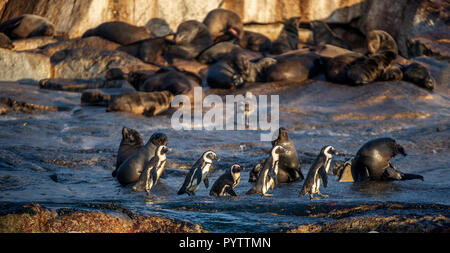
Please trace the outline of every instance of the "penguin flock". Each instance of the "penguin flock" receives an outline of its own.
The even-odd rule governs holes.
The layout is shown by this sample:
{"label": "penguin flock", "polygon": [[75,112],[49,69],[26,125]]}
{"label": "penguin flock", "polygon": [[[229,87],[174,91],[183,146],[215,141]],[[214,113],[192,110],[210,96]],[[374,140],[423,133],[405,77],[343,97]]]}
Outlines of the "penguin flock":
{"label": "penguin flock", "polygon": [[[136,130],[124,127],[122,131],[122,137],[117,158],[116,168],[112,174],[123,186],[132,184],[132,192],[144,191],[148,194],[157,183],[165,168],[166,162],[166,156],[172,149],[167,146],[167,136],[163,133],[157,132],[152,135],[147,143],[143,145],[141,136]],[[417,179],[424,180],[422,175],[402,173],[389,160],[398,154],[406,155],[405,149],[392,138],[377,138],[365,143],[358,151],[353,159],[347,161],[338,168],[333,169],[333,174],[341,178],[345,175],[349,176],[353,182],[407,180]],[[294,145],[288,136],[285,128],[281,127],[278,132],[278,138],[273,141],[271,150],[268,157],[256,165],[250,173],[249,182],[255,182],[251,189],[246,192],[247,195],[258,194],[262,196],[273,196],[268,192],[274,190],[277,185],[284,183],[288,183],[304,179],[300,169],[300,165]],[[301,197],[309,193],[310,200],[318,200],[314,193],[323,198],[329,197],[320,192],[320,186],[328,187],[328,174],[330,170],[333,155],[339,155],[334,146],[327,145],[322,148],[311,166],[298,196]],[[218,156],[213,150],[206,150],[194,164],[188,172],[177,194],[187,194],[194,197],[202,183],[209,189],[208,175],[214,161],[220,161]],[[238,196],[234,190],[241,180],[241,171],[246,169],[238,164],[234,164],[220,176],[217,179],[211,187],[209,195],[214,196]]]}

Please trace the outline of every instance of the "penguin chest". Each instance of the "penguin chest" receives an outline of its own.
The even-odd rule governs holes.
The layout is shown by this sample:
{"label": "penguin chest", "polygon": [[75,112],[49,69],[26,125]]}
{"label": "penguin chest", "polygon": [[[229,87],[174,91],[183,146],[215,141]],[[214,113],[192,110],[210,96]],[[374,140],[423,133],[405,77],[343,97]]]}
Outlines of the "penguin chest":
{"label": "penguin chest", "polygon": [[233,174],[233,183],[232,188],[235,188],[239,183],[241,178],[240,173],[235,173],[237,174]]}
{"label": "penguin chest", "polygon": [[316,193],[319,192],[320,184],[320,178],[317,174],[313,183],[311,191],[312,193]]}

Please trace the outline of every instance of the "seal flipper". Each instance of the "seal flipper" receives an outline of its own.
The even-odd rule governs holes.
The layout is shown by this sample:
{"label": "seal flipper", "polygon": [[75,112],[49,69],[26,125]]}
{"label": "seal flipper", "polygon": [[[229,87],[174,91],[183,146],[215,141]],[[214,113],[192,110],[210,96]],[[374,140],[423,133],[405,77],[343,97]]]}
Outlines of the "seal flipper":
{"label": "seal flipper", "polygon": [[408,180],[419,179],[423,181],[425,181],[424,180],[423,176],[415,174],[413,174],[403,173],[399,171],[389,162],[389,166],[385,171],[383,174],[383,178],[387,180]]}

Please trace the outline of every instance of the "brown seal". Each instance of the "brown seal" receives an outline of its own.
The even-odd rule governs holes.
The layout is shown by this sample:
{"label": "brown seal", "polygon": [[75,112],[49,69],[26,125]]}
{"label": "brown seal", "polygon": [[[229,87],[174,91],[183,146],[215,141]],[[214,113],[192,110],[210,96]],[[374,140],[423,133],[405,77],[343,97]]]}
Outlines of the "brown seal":
{"label": "brown seal", "polygon": [[178,27],[174,38],[176,45],[170,47],[170,52],[173,57],[178,57],[188,59],[193,59],[201,52],[206,48],[212,45],[213,43],[210,33],[207,28],[204,24],[195,20],[189,20],[180,24]]}
{"label": "brown seal", "polygon": [[127,45],[145,39],[152,38],[147,28],[135,26],[121,21],[113,21],[111,22],[105,22],[94,28],[90,29],[83,34],[82,37],[83,38],[91,36],[97,36],[117,43],[123,45]]}
{"label": "brown seal", "polygon": [[281,54],[289,51],[298,49],[299,38],[298,33],[298,29],[300,26],[301,17],[293,17],[284,22],[284,26],[282,30],[276,40],[272,44],[270,52],[272,54]]}
{"label": "brown seal", "polygon": [[315,76],[320,73],[321,69],[321,56],[313,52],[297,55],[293,55],[282,57],[275,57],[277,62],[268,68],[265,75],[265,81],[271,82],[280,81],[302,81]]}
{"label": "brown seal", "polygon": [[144,145],[143,140],[139,132],[133,129],[125,127],[123,127],[122,132],[122,139],[119,146],[116,162],[116,169],[112,172],[112,176],[115,177],[117,173],[117,169],[119,168],[122,163],[134,154]]}
{"label": "brown seal", "polygon": [[0,25],[0,31],[12,39],[16,39],[33,37],[38,36],[53,36],[55,32],[55,26],[49,21],[45,18],[37,15],[29,14],[25,14],[13,18],[8,20],[4,22]]}
{"label": "brown seal", "polygon": [[[223,36],[228,34],[241,38],[243,29],[243,24],[239,15],[234,12],[230,10],[222,9],[218,8],[213,10],[209,12],[203,21],[208,30],[212,37],[213,41],[217,42],[218,37]],[[220,39],[223,40],[228,40],[226,39]]]}
{"label": "brown seal", "polygon": [[15,48],[14,47],[13,43],[11,41],[8,36],[7,37],[4,33],[0,33],[0,48],[11,49]]}

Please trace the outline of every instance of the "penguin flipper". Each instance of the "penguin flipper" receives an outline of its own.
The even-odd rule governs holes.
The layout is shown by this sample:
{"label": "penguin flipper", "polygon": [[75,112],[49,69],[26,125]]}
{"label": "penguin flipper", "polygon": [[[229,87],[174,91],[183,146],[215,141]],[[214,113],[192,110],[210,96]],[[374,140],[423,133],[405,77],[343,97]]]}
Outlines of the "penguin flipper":
{"label": "penguin flipper", "polygon": [[237,196],[237,195],[234,190],[231,186],[228,186],[226,190],[226,192],[232,196]]}
{"label": "penguin flipper", "polygon": [[324,187],[327,187],[328,183],[328,177],[326,172],[324,166],[321,166],[318,171],[318,173],[323,183]]}
{"label": "penguin flipper", "polygon": [[204,181],[203,181],[205,185],[206,188],[210,187],[209,186],[209,182],[208,177],[205,177]]}

